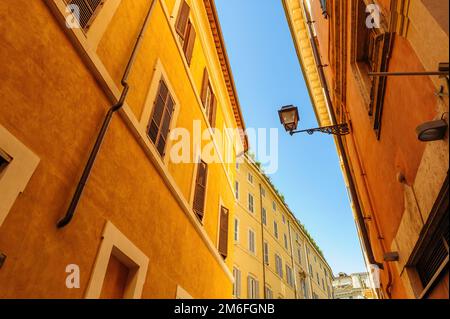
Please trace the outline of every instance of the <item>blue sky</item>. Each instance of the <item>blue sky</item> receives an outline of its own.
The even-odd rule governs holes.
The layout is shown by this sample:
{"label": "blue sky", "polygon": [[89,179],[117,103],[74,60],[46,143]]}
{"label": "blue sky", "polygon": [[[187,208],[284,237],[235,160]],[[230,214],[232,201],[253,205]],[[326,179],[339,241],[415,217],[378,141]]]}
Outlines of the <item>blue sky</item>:
{"label": "blue sky", "polygon": [[361,250],[345,186],[339,165],[333,138],[325,134],[288,136],[282,129],[278,118],[277,111],[281,105],[293,104],[299,107],[300,115],[300,128],[316,127],[317,123],[302,75],[301,70],[285,16],[281,0],[216,0],[216,3],[246,125],[253,128],[279,128],[279,169],[271,177],[277,187],[285,197],[290,208],[307,228],[321,248],[335,274],[342,271],[348,273],[365,271]]}

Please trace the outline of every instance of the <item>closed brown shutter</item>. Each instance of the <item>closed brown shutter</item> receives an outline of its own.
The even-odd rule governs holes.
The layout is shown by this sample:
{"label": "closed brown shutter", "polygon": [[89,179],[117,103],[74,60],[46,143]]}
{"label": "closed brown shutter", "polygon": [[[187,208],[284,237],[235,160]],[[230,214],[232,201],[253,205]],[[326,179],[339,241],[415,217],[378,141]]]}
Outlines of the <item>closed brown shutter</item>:
{"label": "closed brown shutter", "polygon": [[207,164],[202,161],[198,164],[198,168],[196,180],[196,184],[194,197],[193,208],[194,211],[197,215],[200,220],[202,220],[204,215],[205,198],[206,194],[207,171]]}
{"label": "closed brown shutter", "polygon": [[226,208],[222,206],[221,209],[220,216],[220,220],[219,241],[219,245],[218,249],[220,254],[221,254],[224,259],[227,257],[228,243],[228,236],[229,210]]}
{"label": "closed brown shutter", "polygon": [[186,2],[187,1],[183,1],[180,7],[180,9],[176,23],[176,30],[178,34],[183,40],[185,39],[188,23],[189,18],[190,8]]}
{"label": "closed brown shutter", "polygon": [[207,106],[206,104],[207,102],[207,92],[209,84],[209,77],[208,72],[206,67],[204,70],[204,71],[202,87],[201,94],[201,98],[203,105],[206,109]]}
{"label": "closed brown shutter", "polygon": [[209,121],[212,128],[216,127],[215,126],[216,117],[217,101],[216,97],[213,94],[212,96],[212,100],[209,112]]}
{"label": "closed brown shutter", "polygon": [[189,20],[188,24],[187,35],[187,39],[185,39],[183,50],[184,50],[185,56],[188,63],[190,65],[192,58],[195,41],[196,37],[196,33],[191,22]]}

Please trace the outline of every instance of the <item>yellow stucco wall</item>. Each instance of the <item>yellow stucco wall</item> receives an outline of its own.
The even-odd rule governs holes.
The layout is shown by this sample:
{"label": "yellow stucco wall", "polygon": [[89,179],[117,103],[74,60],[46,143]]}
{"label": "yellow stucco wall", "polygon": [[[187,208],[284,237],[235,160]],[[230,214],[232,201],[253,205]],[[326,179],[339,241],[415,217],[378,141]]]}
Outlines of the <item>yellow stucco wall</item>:
{"label": "yellow stucco wall", "polygon": [[[0,2],[0,40],[4,48],[0,51],[3,79],[1,88],[0,123],[41,158],[41,162],[25,190],[18,198],[0,228],[0,251],[9,256],[0,271],[0,298],[53,298],[80,298],[84,296],[100,243],[105,220],[110,221],[150,259],[142,298],[174,298],[178,284],[195,298],[230,298],[233,283],[183,210],[169,186],[121,116],[115,114],[72,222],[62,230],[56,229],[56,222],[65,212],[107,109],[112,103],[67,36],[67,31],[58,24],[56,14],[42,1],[18,0]],[[196,1],[198,16],[193,16],[197,39],[191,67],[186,68],[170,23],[170,13],[175,1],[156,1],[149,27],[129,80],[131,89],[126,103],[137,119],[141,116],[157,59],[161,61],[180,104],[176,126],[192,130],[192,120],[200,119],[203,129],[207,126],[198,98],[206,60],[211,69],[220,72],[217,54],[207,61],[203,52],[214,50],[210,29],[202,28],[207,20],[202,1]],[[149,1],[121,1],[99,45],[96,54],[118,88],[122,74],[150,2]],[[222,164],[210,164],[209,169],[206,205],[203,227],[210,241],[216,246],[220,203],[230,209],[230,235],[234,211],[233,179],[228,179]],[[190,203],[195,164],[169,164],[167,170],[186,201]],[[221,99],[218,104],[217,125],[236,126],[229,101]],[[81,289],[67,289],[65,267],[69,264],[78,264],[81,271]],[[228,269],[233,265],[233,244],[230,236],[229,257],[226,261]],[[225,92],[225,82],[212,79],[215,90]],[[199,34],[207,41],[202,45]]]}

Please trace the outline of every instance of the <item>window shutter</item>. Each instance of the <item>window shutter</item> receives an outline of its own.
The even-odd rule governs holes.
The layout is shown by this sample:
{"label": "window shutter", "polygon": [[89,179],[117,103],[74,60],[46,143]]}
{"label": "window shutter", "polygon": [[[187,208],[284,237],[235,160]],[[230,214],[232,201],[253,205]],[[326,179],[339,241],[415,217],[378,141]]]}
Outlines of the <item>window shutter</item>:
{"label": "window shutter", "polygon": [[207,91],[209,84],[209,77],[208,72],[206,67],[204,70],[202,87],[201,94],[201,98],[203,105],[204,109],[205,108],[207,107],[206,102],[207,104]]}
{"label": "window shutter", "polygon": [[259,281],[256,281],[255,279],[255,294],[254,298],[257,299],[259,299]]}
{"label": "window shutter", "polygon": [[229,211],[226,207],[221,207],[220,225],[219,236],[219,252],[225,260],[226,256],[227,258],[228,240],[228,227],[229,215]]}
{"label": "window shutter", "polygon": [[213,95],[212,94],[212,99],[211,108],[209,112],[209,119],[210,125],[213,129],[215,126],[216,116],[217,100],[215,96]]}
{"label": "window shutter", "polygon": [[161,80],[157,95],[155,100],[150,123],[148,129],[148,135],[156,147],[160,155],[164,157],[164,153],[167,139],[169,133],[170,125],[175,105],[174,101],[172,97],[169,92],[167,87],[163,80]]}
{"label": "window shutter", "polygon": [[185,41],[183,49],[184,50],[186,59],[189,65],[190,65],[192,58],[196,35],[195,29],[194,29],[192,24],[189,20],[188,24],[187,37]]}
{"label": "window shutter", "polygon": [[241,271],[239,270],[237,271],[236,284],[236,297],[239,298],[240,298],[241,292]]}
{"label": "window shutter", "polygon": [[190,9],[190,8],[186,2],[187,1],[182,1],[182,2],[178,16],[176,23],[176,30],[179,36],[184,40],[185,40],[186,33],[188,24]]}
{"label": "window shutter", "polygon": [[247,297],[248,299],[252,299],[252,279],[249,275],[247,278],[247,294],[248,292]]}
{"label": "window shutter", "polygon": [[196,185],[194,197],[193,209],[195,213],[196,213],[200,220],[202,220],[204,215],[204,210],[206,190],[207,172],[207,164],[202,161],[198,164],[198,168],[196,181]]}

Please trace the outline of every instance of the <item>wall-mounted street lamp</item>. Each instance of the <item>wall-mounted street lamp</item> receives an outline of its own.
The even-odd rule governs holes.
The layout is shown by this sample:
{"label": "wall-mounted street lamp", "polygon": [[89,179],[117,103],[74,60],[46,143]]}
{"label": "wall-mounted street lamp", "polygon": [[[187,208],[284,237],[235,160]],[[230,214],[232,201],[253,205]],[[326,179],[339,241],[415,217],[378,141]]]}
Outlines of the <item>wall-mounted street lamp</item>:
{"label": "wall-mounted street lamp", "polygon": [[303,130],[297,130],[299,119],[299,115],[298,108],[293,105],[284,106],[278,111],[281,123],[289,134],[292,135],[299,133],[308,133],[310,136],[316,132],[326,133],[326,134],[343,136],[349,134],[350,132],[348,125],[346,123],[323,127],[307,129]]}

